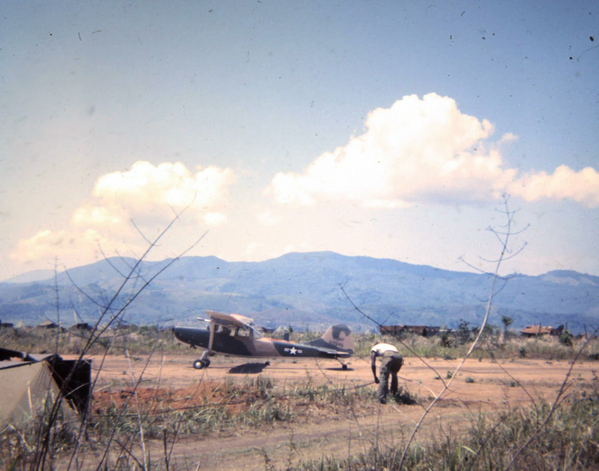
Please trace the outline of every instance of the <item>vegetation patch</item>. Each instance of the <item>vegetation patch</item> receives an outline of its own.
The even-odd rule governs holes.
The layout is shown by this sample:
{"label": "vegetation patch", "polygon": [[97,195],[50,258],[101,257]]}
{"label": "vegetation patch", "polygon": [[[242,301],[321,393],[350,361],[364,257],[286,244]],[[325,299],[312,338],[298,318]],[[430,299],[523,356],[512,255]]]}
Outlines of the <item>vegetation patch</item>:
{"label": "vegetation patch", "polygon": [[595,394],[577,395],[560,404],[553,410],[550,404],[542,402],[533,407],[517,409],[496,414],[480,414],[472,420],[466,433],[447,432],[427,443],[417,443],[410,448],[403,463],[401,461],[403,446],[401,442],[384,448],[374,446],[365,453],[360,453],[344,459],[325,458],[315,461],[306,461],[291,469],[312,470],[341,470],[360,469],[383,470],[406,470],[421,471],[434,469],[457,470],[489,470],[506,469],[514,460],[513,469],[561,469],[578,470],[597,469],[599,465],[599,430],[596,425],[599,418],[599,396]]}

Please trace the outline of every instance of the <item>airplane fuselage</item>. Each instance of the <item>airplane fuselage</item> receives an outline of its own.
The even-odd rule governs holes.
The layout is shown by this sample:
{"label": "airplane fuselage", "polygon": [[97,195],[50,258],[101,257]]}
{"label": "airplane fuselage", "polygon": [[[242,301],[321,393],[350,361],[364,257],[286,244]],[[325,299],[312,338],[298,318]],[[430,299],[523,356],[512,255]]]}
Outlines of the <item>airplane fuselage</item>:
{"label": "airplane fuselage", "polygon": [[[245,337],[214,332],[212,351],[230,355],[253,357],[313,357],[334,359],[350,357],[350,353],[341,352],[336,350],[321,347],[317,348],[307,345],[281,340],[261,337],[256,339],[251,336]],[[194,347],[208,349],[210,340],[210,330],[184,327],[175,327],[174,332],[177,339]]]}

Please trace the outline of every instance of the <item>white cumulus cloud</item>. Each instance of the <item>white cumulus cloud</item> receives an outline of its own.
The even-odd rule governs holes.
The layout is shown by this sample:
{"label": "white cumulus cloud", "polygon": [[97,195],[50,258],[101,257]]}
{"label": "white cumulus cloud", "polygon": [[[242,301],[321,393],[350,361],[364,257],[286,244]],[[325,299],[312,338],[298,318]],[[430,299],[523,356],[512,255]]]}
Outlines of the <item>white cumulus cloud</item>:
{"label": "white cumulus cloud", "polygon": [[21,239],[18,243],[16,249],[11,253],[10,258],[21,262],[31,262],[60,254],[61,260],[67,259],[88,260],[98,251],[98,244],[103,244],[105,250],[109,250],[114,249],[115,245],[104,239],[100,233],[92,229],[82,230],[83,231],[71,230],[62,230],[56,231],[48,230],[44,230],[27,239]]}
{"label": "white cumulus cloud", "polygon": [[134,164],[131,169],[123,172],[114,172],[103,176],[98,179],[93,192],[94,197],[100,200],[106,205],[116,205],[137,213],[145,213],[153,211],[156,206],[170,206],[178,210],[182,209],[190,205],[194,208],[199,209],[213,206],[223,197],[223,193],[234,180],[233,173],[229,168],[223,169],[215,166],[211,166],[194,174],[187,169],[185,165],[179,162],[175,163],[162,163],[156,166],[144,161],[139,161]]}
{"label": "white cumulus cloud", "polygon": [[[453,99],[432,93],[421,98],[414,95],[403,97],[387,109],[379,108],[368,114],[363,134],[351,137],[346,145],[320,155],[301,173],[278,173],[263,193],[281,204],[313,205],[320,201],[351,201],[366,207],[391,208],[408,206],[413,203],[430,201],[451,203],[496,200],[502,193],[516,189],[514,193],[527,199],[552,198],[557,199],[566,198],[587,204],[597,199],[596,172],[591,168],[577,173],[567,167],[561,168],[550,178],[543,174],[529,175],[518,180],[518,170],[507,167],[500,152],[500,146],[517,140],[517,136],[511,133],[504,134],[498,143],[489,142],[495,128],[490,122],[462,113]],[[550,189],[543,187],[542,181],[551,182]],[[585,188],[575,188],[576,184],[582,184]]]}
{"label": "white cumulus cloud", "polygon": [[561,165],[550,175],[543,171],[524,176],[513,183],[509,189],[510,193],[529,201],[536,201],[543,198],[556,199],[568,199],[590,207],[599,207],[599,172],[592,168],[588,167],[576,172],[565,165]]}
{"label": "white cumulus cloud", "polygon": [[71,218],[72,224],[77,227],[100,227],[112,225],[117,225],[122,223],[124,218],[126,221],[127,213],[120,208],[116,207],[111,207],[95,206],[88,204],[86,204],[76,209]]}
{"label": "white cumulus cloud", "polygon": [[204,215],[204,219],[205,223],[211,226],[216,226],[224,224],[228,221],[228,217],[224,214],[219,212],[209,212]]}
{"label": "white cumulus cloud", "polygon": [[274,226],[279,222],[279,218],[276,217],[269,209],[258,214],[258,220],[261,225],[270,227]]}
{"label": "white cumulus cloud", "polygon": [[217,226],[227,223],[225,203],[229,187],[235,181],[231,169],[211,166],[193,173],[181,163],[163,163],[156,166],[144,161],[138,161],[127,171],[110,173],[100,177],[95,184],[91,198],[80,205],[71,216],[70,226],[58,231],[43,230],[32,237],[20,240],[10,258],[28,262],[56,255],[67,259],[75,254],[85,259],[98,252],[100,244],[106,253],[117,250],[139,249],[139,233],[132,227],[131,220],[135,221],[138,229],[152,231],[158,226],[164,226],[185,208],[197,225]]}

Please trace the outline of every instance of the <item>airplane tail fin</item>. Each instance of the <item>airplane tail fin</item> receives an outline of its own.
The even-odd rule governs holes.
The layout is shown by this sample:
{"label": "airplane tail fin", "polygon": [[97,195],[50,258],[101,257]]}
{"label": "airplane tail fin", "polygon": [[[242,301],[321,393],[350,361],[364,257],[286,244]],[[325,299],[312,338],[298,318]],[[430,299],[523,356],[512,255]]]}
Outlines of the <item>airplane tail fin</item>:
{"label": "airplane tail fin", "polygon": [[310,345],[320,347],[333,349],[353,354],[354,350],[354,338],[349,327],[343,324],[339,324],[332,326],[325,332],[323,336],[316,340],[307,343]]}

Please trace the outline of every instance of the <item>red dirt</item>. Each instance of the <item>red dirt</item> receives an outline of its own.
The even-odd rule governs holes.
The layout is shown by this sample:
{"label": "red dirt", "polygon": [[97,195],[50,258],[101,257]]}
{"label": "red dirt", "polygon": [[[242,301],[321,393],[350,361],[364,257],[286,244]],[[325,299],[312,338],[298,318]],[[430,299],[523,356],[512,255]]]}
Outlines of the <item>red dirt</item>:
{"label": "red dirt", "polygon": [[[350,408],[311,409],[298,414],[293,422],[284,422],[249,430],[232,431],[226,436],[189,436],[177,439],[170,464],[177,463],[192,469],[236,469],[266,469],[266,462],[278,466],[304,459],[319,459],[323,456],[345,457],[350,452],[365,451],[375,440],[390,447],[404,441],[422,414],[422,405],[400,406],[393,404],[379,407],[373,399]],[[195,371],[191,365],[192,357],[168,356],[137,359],[131,366],[125,357],[109,357],[100,373],[93,404],[93,409],[103,411],[114,402],[118,407],[131,395],[133,378],[136,382],[144,369],[142,388],[137,391],[140,404],[155,404],[156,408],[174,409],[200,404],[225,402],[235,390],[246,388],[232,413],[245,410],[260,393],[247,387],[248,380],[261,376],[272,379],[278,387],[309,381],[313,384],[333,384],[339,387],[365,387],[374,391],[369,360],[354,358],[349,371],[342,371],[335,362],[307,360],[292,361],[277,359],[259,375],[229,375],[231,367],[244,363],[244,359],[215,357],[209,369]],[[570,367],[570,362],[518,359],[495,362],[468,360],[442,400],[429,416],[417,438],[426,442],[443,428],[464,429],[480,411],[491,413],[531,404],[531,399],[553,401]],[[454,370],[459,360],[428,359],[435,372],[415,358],[407,358],[402,370],[400,385],[419,397],[423,405],[442,390],[448,371]],[[570,392],[584,387],[585,383],[597,381],[594,370],[599,370],[598,362],[581,362],[575,366],[570,382]],[[163,443],[156,441],[149,443],[152,457],[163,455]]]}
{"label": "red dirt", "polygon": [[144,413],[154,414],[172,410],[181,410],[209,404],[222,404],[231,413],[238,413],[249,408],[251,401],[257,399],[259,395],[256,391],[245,394],[242,401],[235,401],[232,405],[229,400],[231,391],[224,390],[222,382],[208,381],[189,386],[181,389],[159,388],[131,388],[116,390],[104,390],[94,393],[92,401],[94,412],[99,414],[104,413],[110,408],[120,409],[124,404],[133,404],[132,399],[141,405]]}

